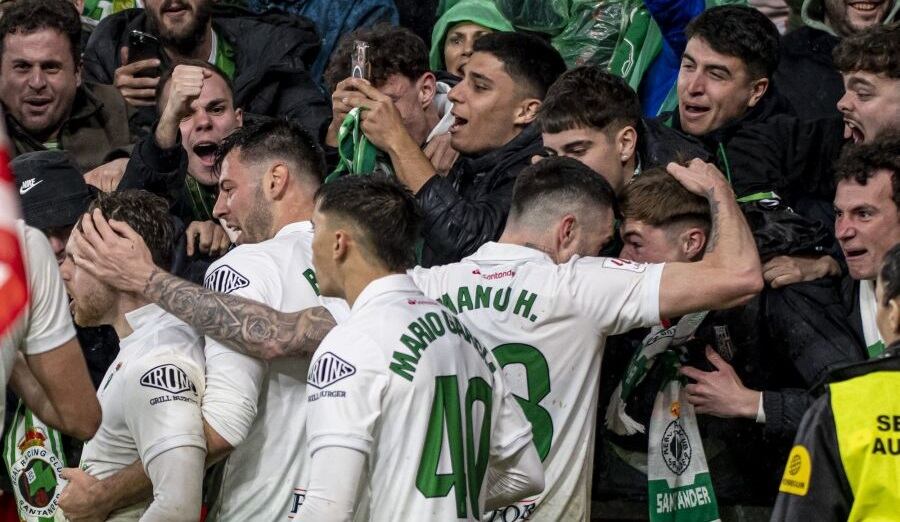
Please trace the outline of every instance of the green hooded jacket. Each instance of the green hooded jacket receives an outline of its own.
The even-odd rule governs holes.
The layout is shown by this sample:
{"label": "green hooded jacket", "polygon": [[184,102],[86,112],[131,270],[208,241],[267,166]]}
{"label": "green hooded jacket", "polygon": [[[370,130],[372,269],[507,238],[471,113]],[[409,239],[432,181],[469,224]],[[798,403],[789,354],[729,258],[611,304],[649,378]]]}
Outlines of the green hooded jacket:
{"label": "green hooded jacket", "polygon": [[440,17],[435,24],[432,34],[432,45],[429,57],[430,68],[434,71],[445,70],[443,49],[446,36],[450,28],[454,25],[461,22],[471,22],[499,32],[511,32],[515,30],[510,22],[506,20],[491,0],[461,0],[454,2],[447,0],[442,0],[438,12],[452,4]]}

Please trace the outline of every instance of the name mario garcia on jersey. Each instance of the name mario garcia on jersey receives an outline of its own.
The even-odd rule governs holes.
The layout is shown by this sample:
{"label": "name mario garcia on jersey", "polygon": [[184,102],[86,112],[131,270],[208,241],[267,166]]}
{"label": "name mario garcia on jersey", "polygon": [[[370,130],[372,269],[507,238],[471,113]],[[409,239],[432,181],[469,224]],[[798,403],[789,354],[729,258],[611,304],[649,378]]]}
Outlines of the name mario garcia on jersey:
{"label": "name mario garcia on jersey", "polygon": [[[496,372],[496,366],[492,359],[488,359],[488,349],[472,335],[470,331],[453,316],[444,309],[439,313],[433,311],[424,314],[409,324],[398,340],[405,347],[392,353],[392,361],[389,366],[390,370],[407,381],[412,381],[416,371],[416,367],[424,351],[436,340],[448,334],[453,334],[462,338],[477,351],[490,372]],[[310,402],[326,397],[344,397],[346,392],[323,390],[328,386],[354,374],[357,370],[352,365],[334,354],[329,352],[324,354],[311,366],[307,379],[309,384],[323,391],[308,396]]]}

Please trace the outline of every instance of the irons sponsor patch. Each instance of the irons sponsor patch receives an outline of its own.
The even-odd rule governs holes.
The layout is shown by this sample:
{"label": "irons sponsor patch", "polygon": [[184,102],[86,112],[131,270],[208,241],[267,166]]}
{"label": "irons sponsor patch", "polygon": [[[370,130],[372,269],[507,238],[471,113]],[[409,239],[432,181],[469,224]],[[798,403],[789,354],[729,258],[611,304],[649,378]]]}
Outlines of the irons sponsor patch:
{"label": "irons sponsor patch", "polygon": [[308,384],[320,389],[325,388],[335,383],[356,373],[355,367],[351,364],[330,352],[326,352],[313,363],[308,374]]}
{"label": "irons sponsor patch", "polygon": [[164,364],[149,370],[142,375],[140,379],[140,385],[161,390],[174,394],[179,394],[188,391],[197,392],[196,388],[185,372],[173,364]]}
{"label": "irons sponsor patch", "polygon": [[647,267],[647,263],[639,263],[628,260],[616,258],[605,258],[602,267],[607,268],[629,271],[637,273],[641,273],[645,271]]}
{"label": "irons sponsor patch", "polygon": [[229,293],[249,285],[250,280],[226,264],[218,267],[207,275],[204,281],[204,287],[223,293]]}

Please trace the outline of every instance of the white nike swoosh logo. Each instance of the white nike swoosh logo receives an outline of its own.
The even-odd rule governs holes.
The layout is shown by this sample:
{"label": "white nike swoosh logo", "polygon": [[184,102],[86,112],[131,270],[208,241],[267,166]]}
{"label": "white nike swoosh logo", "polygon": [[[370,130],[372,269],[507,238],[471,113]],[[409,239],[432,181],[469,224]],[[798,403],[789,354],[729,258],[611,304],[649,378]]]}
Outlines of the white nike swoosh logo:
{"label": "white nike swoosh logo", "polygon": [[43,182],[43,180],[40,180],[35,183],[28,186],[22,185],[19,190],[20,195],[24,195],[39,184]]}

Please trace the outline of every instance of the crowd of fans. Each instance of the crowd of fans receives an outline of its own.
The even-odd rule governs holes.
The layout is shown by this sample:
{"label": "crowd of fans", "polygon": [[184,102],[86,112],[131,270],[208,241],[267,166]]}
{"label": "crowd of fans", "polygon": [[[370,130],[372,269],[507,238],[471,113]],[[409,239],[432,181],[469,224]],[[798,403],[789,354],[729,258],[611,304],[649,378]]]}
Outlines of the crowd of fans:
{"label": "crowd of fans", "polygon": [[488,522],[622,520],[900,520],[900,220],[900,29],[898,0],[709,1],[689,0],[443,0],[439,2],[203,0],[13,0],[0,3],[0,93],[10,161],[25,221],[16,229],[26,257],[30,310],[2,340],[2,369],[9,377],[3,436],[2,519],[32,521],[484,520]]}

